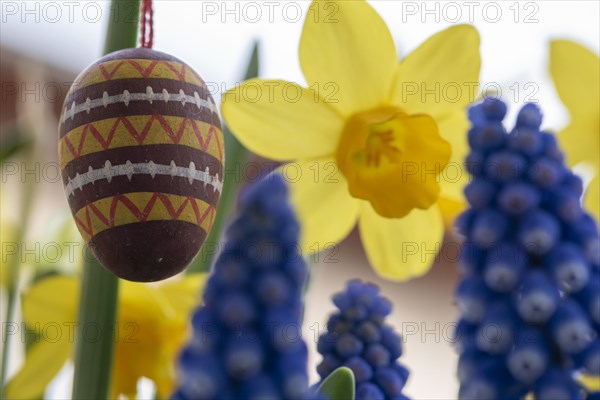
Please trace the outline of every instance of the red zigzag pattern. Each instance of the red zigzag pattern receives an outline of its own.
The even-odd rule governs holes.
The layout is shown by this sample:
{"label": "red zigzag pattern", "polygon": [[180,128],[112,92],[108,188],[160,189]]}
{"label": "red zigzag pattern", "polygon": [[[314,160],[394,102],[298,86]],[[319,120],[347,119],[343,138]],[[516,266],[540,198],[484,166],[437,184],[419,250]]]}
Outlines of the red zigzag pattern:
{"label": "red zigzag pattern", "polygon": [[77,225],[90,236],[93,236],[93,229],[90,216],[90,211],[99,218],[103,224],[109,228],[115,227],[115,216],[117,207],[119,203],[123,204],[130,212],[142,222],[146,221],[156,202],[160,200],[167,210],[172,220],[177,220],[185,208],[190,204],[195,214],[197,226],[201,226],[207,217],[210,216],[210,226],[212,226],[215,214],[215,208],[209,205],[202,215],[194,198],[188,196],[178,209],[175,209],[168,196],[162,193],[154,193],[142,211],[125,195],[118,195],[114,197],[111,202],[109,216],[105,216],[93,203],[88,204],[85,211],[86,223],[75,217]]}
{"label": "red zigzag pattern", "polygon": [[136,141],[138,145],[142,145],[155,121],[159,123],[168,137],[171,139],[174,144],[179,144],[188,123],[191,125],[201,149],[206,152],[213,138],[216,140],[219,154],[219,161],[223,162],[223,151],[215,127],[211,125],[206,140],[202,138],[200,129],[197,125],[195,120],[187,118],[183,119],[176,131],[173,131],[163,116],[154,113],[139,133],[126,116],[118,117],[110,130],[106,140],[91,122],[84,126],[77,149],[66,135],[63,140],[65,145],[73,157],[76,158],[80,156],[88,133],[93,136],[105,151],[109,148],[119,124],[122,123],[128,132]]}
{"label": "red zigzag pattern", "polygon": [[[144,69],[139,63],[134,60],[122,60],[110,71],[105,67],[104,63],[98,65],[101,73],[106,80],[111,80],[117,71],[126,63],[132,66],[140,73],[142,77],[147,78],[150,76],[156,66],[160,64],[164,65],[177,75],[180,81],[185,81],[185,76],[187,67],[184,63],[180,64],[182,69],[178,70],[171,62],[157,60],[153,61]],[[200,79],[195,72],[191,70],[196,78]]]}

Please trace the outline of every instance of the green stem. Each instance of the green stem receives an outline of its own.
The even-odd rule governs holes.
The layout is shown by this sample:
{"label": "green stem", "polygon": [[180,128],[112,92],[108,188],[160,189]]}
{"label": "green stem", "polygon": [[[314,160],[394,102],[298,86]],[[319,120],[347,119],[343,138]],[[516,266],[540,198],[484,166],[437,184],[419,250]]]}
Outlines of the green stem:
{"label": "green stem", "polygon": [[[118,278],[103,268],[95,259],[89,248],[86,253],[80,296],[75,354],[75,370],[72,395],[73,399],[107,399],[110,395],[110,389],[113,354],[118,293]],[[104,52],[108,53],[122,49],[136,47],[137,40],[140,0],[112,0],[110,10],[106,40]]]}
{"label": "green stem", "polygon": [[[2,340],[3,346],[0,377],[0,394],[4,393],[7,374],[12,337],[7,328],[14,323],[15,311],[19,289],[22,249],[24,243],[25,233],[30,219],[32,201],[34,194],[35,186],[34,179],[29,179],[25,176],[22,205],[20,213],[19,223],[15,237],[16,243],[18,249],[17,254],[12,255],[8,268],[7,290],[8,294],[5,327],[3,330]],[[29,161],[35,160],[34,155],[34,150],[28,150],[25,158]]]}
{"label": "green stem", "polygon": [[75,369],[72,396],[73,399],[107,399],[110,395],[110,389],[113,355],[115,322],[117,309],[118,287],[118,278],[101,266],[88,248],[86,252],[85,263],[82,280],[78,318],[76,346],[75,353]]}
{"label": "green stem", "polygon": [[[247,151],[226,126],[224,126],[223,133],[225,144],[225,156],[224,181],[220,201],[212,228],[199,255],[186,272],[191,273],[200,272],[209,270],[215,255],[218,253],[218,245],[225,223],[226,216],[230,216],[234,209],[237,194],[243,174],[241,173],[245,165]],[[244,81],[258,76],[259,60],[259,45],[255,42],[245,75]]]}
{"label": "green stem", "polygon": [[139,26],[140,6],[140,0],[111,0],[110,12],[104,50],[104,54],[127,48],[134,48],[137,44],[137,38]]}

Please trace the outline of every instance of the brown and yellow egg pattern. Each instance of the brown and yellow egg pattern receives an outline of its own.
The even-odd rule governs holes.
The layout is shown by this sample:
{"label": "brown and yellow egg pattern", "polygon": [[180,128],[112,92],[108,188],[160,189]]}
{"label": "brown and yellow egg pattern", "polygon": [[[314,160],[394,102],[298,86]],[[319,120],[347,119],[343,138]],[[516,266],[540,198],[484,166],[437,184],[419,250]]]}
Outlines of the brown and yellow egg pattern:
{"label": "brown and yellow egg pattern", "polygon": [[199,251],[212,225],[222,187],[224,163],[223,137],[217,107],[204,82],[188,65],[169,55],[143,47],[111,53],[94,63],[79,75],[67,95],[59,126],[59,160],[68,201],[80,232],[102,264],[121,278],[137,281],[153,281],[166,278],[183,270]]}

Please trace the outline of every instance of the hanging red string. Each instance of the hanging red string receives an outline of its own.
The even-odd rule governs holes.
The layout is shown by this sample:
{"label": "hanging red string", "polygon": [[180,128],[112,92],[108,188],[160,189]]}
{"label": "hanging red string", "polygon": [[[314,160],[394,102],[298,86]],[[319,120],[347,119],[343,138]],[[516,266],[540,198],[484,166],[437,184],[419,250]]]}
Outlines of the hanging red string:
{"label": "hanging red string", "polygon": [[152,48],[153,44],[153,13],[152,0],[142,0],[141,9],[141,28],[140,43],[141,47],[148,48]]}

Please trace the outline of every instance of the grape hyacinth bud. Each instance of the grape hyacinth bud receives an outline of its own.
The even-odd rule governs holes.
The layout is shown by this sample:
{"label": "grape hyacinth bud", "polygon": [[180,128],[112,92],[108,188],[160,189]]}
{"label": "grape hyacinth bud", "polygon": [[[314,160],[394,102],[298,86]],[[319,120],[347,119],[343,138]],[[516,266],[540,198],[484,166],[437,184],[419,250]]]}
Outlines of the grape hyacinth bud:
{"label": "grape hyacinth bud", "polygon": [[339,310],[329,318],[326,332],[319,337],[317,348],[323,359],[316,369],[322,380],[337,368],[344,366],[350,368],[354,373],[356,384],[356,399],[367,400],[408,399],[402,392],[409,375],[408,370],[397,361],[402,353],[401,338],[390,326],[385,324],[385,319],[391,312],[392,306],[390,302],[379,294],[379,287],[353,279],[347,285],[346,290],[333,296],[333,302]]}
{"label": "grape hyacinth bud", "polygon": [[457,220],[457,227],[465,239],[459,264],[463,276],[456,289],[456,303],[461,314],[456,331],[456,342],[459,353],[458,376],[461,383],[459,394],[460,399],[524,399],[531,395],[537,400],[579,399],[594,398],[578,380],[581,374],[592,375],[600,381],[600,245],[597,222],[581,208],[582,182],[564,164],[564,157],[553,135],[540,131],[542,116],[537,106],[526,104],[518,114],[515,128],[507,133],[498,127],[506,112],[506,106],[497,99],[487,98],[468,112],[473,126],[469,132],[470,155],[466,163],[477,161],[477,167],[466,165],[473,178],[464,191],[470,206]]}
{"label": "grape hyacinth bud", "polygon": [[302,399],[308,396],[307,359],[307,348],[299,333],[303,308],[302,295],[308,270],[297,249],[299,227],[287,202],[287,188],[281,175],[272,175],[251,187],[241,195],[239,215],[227,229],[227,241],[212,270],[204,292],[204,305],[197,310],[192,319],[193,338],[183,350],[179,363],[179,385],[173,399],[256,399],[271,398]]}

